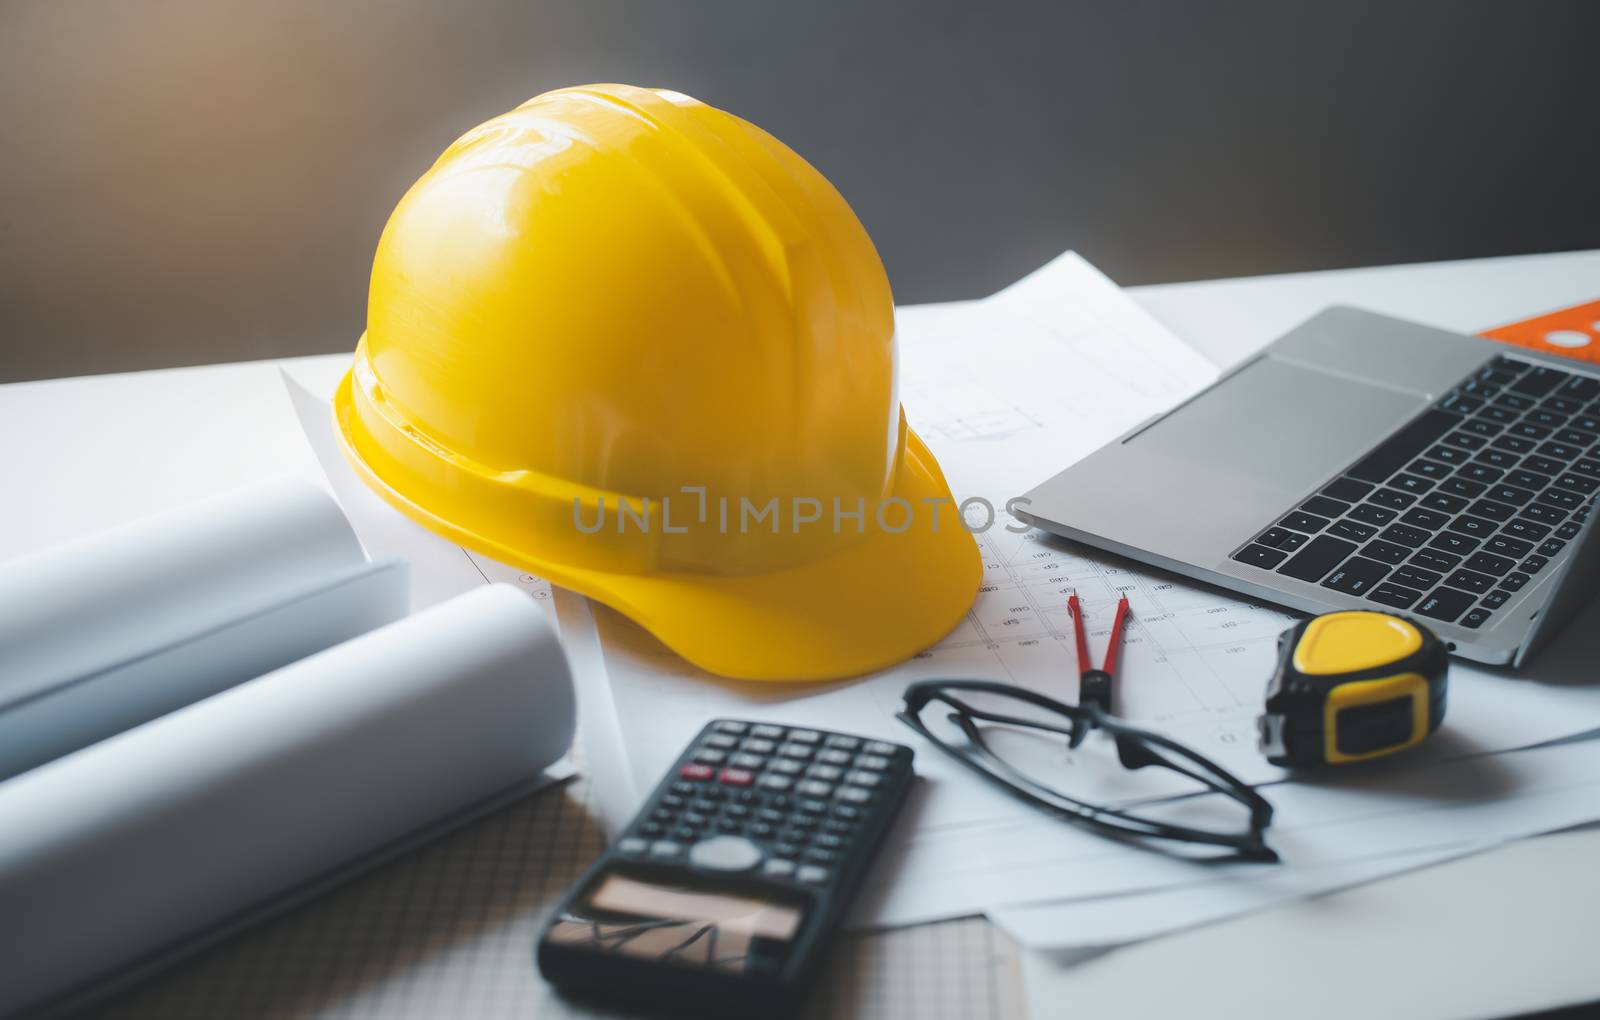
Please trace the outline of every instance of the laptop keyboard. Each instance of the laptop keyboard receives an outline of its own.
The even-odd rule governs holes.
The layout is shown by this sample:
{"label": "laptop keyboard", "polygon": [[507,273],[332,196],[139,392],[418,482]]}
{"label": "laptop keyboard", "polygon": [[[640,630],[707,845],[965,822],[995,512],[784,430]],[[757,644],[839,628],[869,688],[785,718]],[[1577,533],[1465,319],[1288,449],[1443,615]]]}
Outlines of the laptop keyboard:
{"label": "laptop keyboard", "polygon": [[1233,554],[1234,560],[1418,615],[1477,629],[1540,573],[1552,570],[1590,511],[1600,479],[1600,379],[1501,357],[1493,359],[1356,463]]}

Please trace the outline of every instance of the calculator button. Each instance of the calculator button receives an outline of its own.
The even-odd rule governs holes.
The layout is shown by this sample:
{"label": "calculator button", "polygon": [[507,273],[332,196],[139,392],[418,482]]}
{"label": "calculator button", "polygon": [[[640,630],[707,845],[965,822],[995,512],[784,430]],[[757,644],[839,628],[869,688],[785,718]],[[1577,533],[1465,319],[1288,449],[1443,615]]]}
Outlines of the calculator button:
{"label": "calculator button", "polygon": [[800,762],[786,759],[779,759],[771,762],[768,767],[773,772],[791,776],[800,774],[805,768]]}
{"label": "calculator button", "polygon": [[766,876],[776,878],[789,878],[797,871],[795,861],[782,859],[769,859],[761,870]]}
{"label": "calculator button", "polygon": [[845,751],[837,749],[828,749],[821,752],[817,757],[820,762],[831,765],[842,766],[848,766],[852,760],[852,755]]}
{"label": "calculator button", "polygon": [[[693,811],[704,813],[715,813],[719,806],[712,800],[702,797],[691,802],[689,806]],[[706,788],[714,791],[714,788]]]}
{"label": "calculator button", "polygon": [[853,822],[859,820],[864,816],[864,812],[859,808],[847,803],[836,803],[834,809],[833,814],[838,818]]}
{"label": "calculator button", "polygon": [[721,771],[718,778],[721,783],[734,786],[750,786],[754,780],[754,774],[746,768],[726,768]]}
{"label": "calculator button", "polygon": [[617,844],[617,849],[619,853],[633,856],[645,853],[649,846],[649,841],[635,837],[621,839]]}
{"label": "calculator button", "polygon": [[828,805],[826,801],[814,799],[803,799],[798,802],[797,806],[797,810],[810,814],[826,814],[828,810]]}
{"label": "calculator button", "polygon": [[810,865],[798,868],[797,877],[800,882],[814,885],[826,883],[830,876],[830,872],[826,868]]}
{"label": "calculator button", "polygon": [[662,823],[655,821],[648,821],[639,826],[639,831],[648,836],[656,836],[661,834],[664,830]]}
{"label": "calculator button", "polygon": [[807,830],[815,828],[817,824],[817,819],[815,816],[806,814],[796,814],[791,816],[788,820],[789,825],[798,830]]}
{"label": "calculator button", "polygon": [[879,755],[863,754],[857,758],[855,764],[856,768],[872,771],[883,771],[888,769],[892,763],[890,758]]}
{"label": "calculator button", "polygon": [[829,735],[824,742],[827,747],[849,750],[855,750],[863,743],[859,738],[842,735]]}
{"label": "calculator button", "polygon": [[682,766],[679,773],[682,778],[695,781],[711,779],[716,771],[709,765],[701,763],[690,763]]}
{"label": "calculator button", "polygon": [[773,854],[780,857],[793,858],[799,856],[802,848],[789,842],[780,842],[773,845],[772,850]]}
{"label": "calculator button", "polygon": [[695,784],[679,780],[672,783],[668,788],[674,793],[685,795],[695,795],[700,788]]}
{"label": "calculator button", "polygon": [[652,814],[652,819],[658,821],[666,821],[671,819],[676,815],[674,811],[667,808],[656,808]]}
{"label": "calculator button", "polygon": [[701,831],[698,827],[681,826],[673,830],[672,835],[674,838],[684,843],[688,843],[692,842],[698,838]]}
{"label": "calculator button", "polygon": [[690,848],[688,856],[689,862],[696,867],[719,871],[748,871],[761,863],[762,853],[756,845],[743,837],[728,835],[718,835],[698,842]]}
{"label": "calculator button", "polygon": [[834,789],[832,784],[814,780],[808,780],[799,784],[796,788],[796,792],[807,797],[826,797],[831,795]]}
{"label": "calculator button", "polygon": [[884,777],[873,773],[859,770],[848,773],[846,777],[846,782],[859,786],[873,788],[879,785]]}
{"label": "calculator button", "polygon": [[871,798],[871,791],[856,787],[841,787],[837,794],[837,798],[850,804],[863,804],[869,802]]}
{"label": "calculator button", "polygon": [[816,836],[812,843],[814,847],[831,850],[836,850],[844,846],[845,840],[835,834],[827,833],[823,833]]}
{"label": "calculator button", "polygon": [[797,828],[786,828],[778,833],[778,838],[785,844],[803,845],[808,839],[810,834],[805,831]]}
{"label": "calculator button", "polygon": [[709,817],[701,813],[692,811],[684,813],[681,820],[686,827],[702,827],[709,823]]}
{"label": "calculator button", "polygon": [[838,858],[838,854],[832,850],[813,847],[806,850],[804,856],[806,860],[820,864],[833,864]]}
{"label": "calculator button", "polygon": [[704,739],[703,744],[708,747],[725,750],[734,748],[738,743],[737,737],[725,734],[711,734]]}
{"label": "calculator button", "polygon": [[843,776],[843,770],[835,766],[825,765],[813,765],[806,772],[809,777],[826,782],[836,782]]}
{"label": "calculator button", "polygon": [[650,845],[649,852],[652,857],[667,859],[677,858],[682,852],[682,847],[680,843],[669,840],[658,840]]}
{"label": "calculator button", "polygon": [[781,824],[786,820],[786,815],[780,811],[769,809],[762,809],[757,814],[757,818],[761,821],[768,824]]}
{"label": "calculator button", "polygon": [[735,833],[743,828],[743,824],[740,820],[730,817],[723,817],[717,821],[717,826],[720,830],[731,833]]}
{"label": "calculator button", "polygon": [[751,813],[751,809],[747,806],[743,804],[729,804],[724,808],[724,812],[729,818],[742,819],[749,817]]}
{"label": "calculator button", "polygon": [[767,724],[756,725],[751,732],[754,736],[763,738],[776,739],[782,738],[785,732],[783,727]]}
{"label": "calculator button", "polygon": [[898,750],[897,746],[891,743],[880,741],[874,741],[866,744],[865,749],[866,753],[889,756],[894,756]]}
{"label": "calculator button", "polygon": [[771,740],[759,738],[750,738],[743,741],[742,750],[756,754],[769,754],[776,749],[776,744]]}
{"label": "calculator button", "polygon": [[785,776],[773,774],[767,774],[760,779],[759,784],[764,789],[783,792],[788,790],[793,786],[793,781]]}
{"label": "calculator button", "polygon": [[818,731],[797,729],[789,731],[788,738],[791,742],[807,744],[816,744],[820,742],[822,736]]}
{"label": "calculator button", "polygon": [[723,720],[714,723],[714,729],[723,733],[739,735],[745,733],[749,728],[748,724],[743,722],[730,720]]}
{"label": "calculator button", "polygon": [[811,757],[813,751],[812,747],[801,744],[786,744],[779,748],[779,754],[787,758],[800,759],[805,759]]}
{"label": "calculator button", "polygon": [[751,835],[756,837],[765,839],[771,836],[775,830],[771,824],[763,822],[756,822],[751,825],[748,830]]}
{"label": "calculator button", "polygon": [[660,804],[666,808],[681,808],[686,802],[683,796],[675,794],[665,794],[660,799]]}
{"label": "calculator button", "polygon": [[843,821],[836,818],[826,820],[822,825],[823,832],[845,835],[849,834],[854,830],[854,826],[849,822]]}
{"label": "calculator button", "polygon": [[712,748],[702,748],[695,753],[694,758],[695,762],[711,765],[721,764],[727,757],[726,752]]}
{"label": "calculator button", "polygon": [[743,753],[733,755],[729,759],[728,764],[739,769],[760,769],[767,759],[759,755]]}

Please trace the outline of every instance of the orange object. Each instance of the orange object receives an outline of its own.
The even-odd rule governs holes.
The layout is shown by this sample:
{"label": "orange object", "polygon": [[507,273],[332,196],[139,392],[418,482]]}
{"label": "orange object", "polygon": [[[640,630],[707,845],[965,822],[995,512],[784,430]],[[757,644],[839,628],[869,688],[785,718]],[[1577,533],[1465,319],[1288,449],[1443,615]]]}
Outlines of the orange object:
{"label": "orange object", "polygon": [[1593,301],[1494,328],[1480,333],[1484,337],[1589,363],[1600,364],[1600,301]]}

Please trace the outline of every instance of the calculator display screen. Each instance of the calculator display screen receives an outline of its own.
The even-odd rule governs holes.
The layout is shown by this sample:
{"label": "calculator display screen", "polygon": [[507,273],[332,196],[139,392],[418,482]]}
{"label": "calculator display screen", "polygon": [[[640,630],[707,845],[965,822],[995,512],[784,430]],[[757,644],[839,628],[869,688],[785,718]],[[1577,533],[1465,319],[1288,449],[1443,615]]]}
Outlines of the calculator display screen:
{"label": "calculator display screen", "polygon": [[590,947],[599,952],[654,959],[681,965],[736,973],[778,965],[805,919],[802,901],[764,892],[732,892],[707,886],[663,882],[612,872],[600,877],[576,906],[555,920],[546,937],[553,942]]}

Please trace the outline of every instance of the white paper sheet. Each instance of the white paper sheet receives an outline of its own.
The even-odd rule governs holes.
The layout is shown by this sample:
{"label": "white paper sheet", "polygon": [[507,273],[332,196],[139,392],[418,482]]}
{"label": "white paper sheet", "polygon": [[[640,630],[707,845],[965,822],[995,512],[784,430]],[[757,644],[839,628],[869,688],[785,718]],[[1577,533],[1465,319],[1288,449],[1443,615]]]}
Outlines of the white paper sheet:
{"label": "white paper sheet", "polygon": [[[711,677],[682,662],[639,628],[608,609],[594,606],[593,619],[634,791],[647,790],[705,719],[719,714],[770,718],[916,744],[922,783],[855,913],[858,924],[890,925],[979,912],[1002,903],[1140,889],[1195,880],[1192,866],[1136,852],[1055,823],[1002,795],[918,740],[893,718],[906,683],[927,676],[967,676],[1009,681],[1073,701],[1077,669],[1064,600],[1075,589],[1085,600],[1095,655],[1104,647],[1110,607],[1125,593],[1134,607],[1119,679],[1118,712],[1195,747],[1254,783],[1284,778],[1255,748],[1254,721],[1278,634],[1292,618],[1280,611],[1154,574],[1039,533],[1013,534],[998,526],[981,536],[986,576],[973,610],[946,640],[904,665],[874,676],[823,686],[738,683]],[[996,505],[1194,391],[1215,375],[1183,342],[1153,324],[1081,260],[1065,256],[992,301],[899,311],[907,416],[933,449],[958,495],[983,495]],[[1600,688],[1561,682],[1588,678],[1594,629],[1579,622],[1528,678],[1455,663],[1447,732],[1407,759],[1408,765],[1521,746],[1600,726]],[[1312,843],[1299,857],[1323,862],[1344,859],[1358,843]],[[1053,871],[1026,857],[1035,846],[1061,867]],[[1108,800],[1135,790],[1098,788]],[[1539,831],[1507,820],[1508,832]],[[1130,778],[1108,771],[1108,783]]]}

